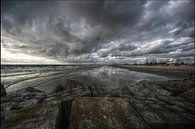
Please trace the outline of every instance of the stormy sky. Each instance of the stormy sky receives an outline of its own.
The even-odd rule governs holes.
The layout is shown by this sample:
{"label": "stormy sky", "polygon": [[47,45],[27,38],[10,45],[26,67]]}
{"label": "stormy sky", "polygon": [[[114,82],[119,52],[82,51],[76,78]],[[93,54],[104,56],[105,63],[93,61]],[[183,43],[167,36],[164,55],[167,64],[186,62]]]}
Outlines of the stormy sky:
{"label": "stormy sky", "polygon": [[1,4],[1,64],[8,63],[14,64],[19,63],[56,64],[81,63],[133,63],[142,61],[146,59],[168,59],[166,58],[174,59],[179,58],[186,62],[193,62],[195,52],[194,45],[194,0],[180,0],[176,1],[162,0],[149,1],[145,0],[129,0],[121,1],[117,0],[93,1],[86,0],[78,1],[51,1],[53,0],[41,1],[36,0],[28,1],[17,1],[3,0]]}

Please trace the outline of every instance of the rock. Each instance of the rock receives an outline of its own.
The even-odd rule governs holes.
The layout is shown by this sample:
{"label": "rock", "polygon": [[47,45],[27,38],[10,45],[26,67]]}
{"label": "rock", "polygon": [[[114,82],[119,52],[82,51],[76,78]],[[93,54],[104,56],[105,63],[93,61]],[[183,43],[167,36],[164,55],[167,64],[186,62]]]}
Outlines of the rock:
{"label": "rock", "polygon": [[133,96],[133,93],[130,92],[128,87],[124,87],[122,88],[118,88],[111,91],[107,96],[116,97],[126,97]]}
{"label": "rock", "polygon": [[59,114],[59,108],[57,104],[43,103],[44,104],[35,105],[31,107],[25,108],[16,112],[10,116],[1,121],[1,129],[39,129],[57,129],[56,126],[57,126],[56,124],[58,120]]}
{"label": "rock", "polygon": [[88,86],[84,83],[80,81],[69,79],[67,79],[65,86],[65,91],[72,95],[83,96],[92,96],[92,91],[89,86]]}
{"label": "rock", "polygon": [[53,89],[52,93],[56,93],[64,90],[64,87],[62,85],[58,85]]}
{"label": "rock", "polygon": [[1,97],[6,95],[7,94],[3,84],[1,84]]}
{"label": "rock", "polygon": [[192,80],[194,80],[195,82],[195,73],[190,73],[189,75],[189,79]]}
{"label": "rock", "polygon": [[47,95],[45,93],[33,88],[26,88],[28,89],[23,89],[16,91],[18,92],[7,94],[7,95],[2,97],[1,100],[1,111],[5,113],[1,114],[1,118],[3,117],[7,117],[7,116],[12,114],[12,113],[17,111],[23,108],[32,106],[42,102],[46,97]]}
{"label": "rock", "polygon": [[128,102],[128,101],[122,98],[117,98],[97,97],[81,97],[83,98],[78,98],[73,101],[71,113],[70,124],[70,129],[145,129],[149,128],[146,123],[142,120],[140,116],[136,111]]}
{"label": "rock", "polygon": [[43,92],[35,88],[31,87],[27,87],[26,89],[20,90],[18,91],[29,92]]}
{"label": "rock", "polygon": [[71,77],[70,80],[72,80],[76,82],[77,82],[81,83],[78,85],[82,84],[83,89],[84,88],[83,90],[89,90],[91,92],[91,96],[95,97],[99,97],[106,96],[108,92],[108,90],[105,85],[105,83],[98,79],[90,76],[91,77],[84,75],[76,75],[78,76]]}
{"label": "rock", "polygon": [[[13,129],[23,129],[21,128],[28,129],[68,129],[69,125],[70,116],[72,101],[70,98],[69,100],[63,101],[57,101],[53,100],[39,104],[37,104],[27,107],[18,110],[10,115],[6,115],[6,112],[0,112],[7,116],[3,118],[5,119],[1,119],[1,128],[4,129],[8,129],[6,128]],[[10,107],[7,107],[7,110],[10,110]]]}
{"label": "rock", "polygon": [[[144,128],[161,129],[166,129],[191,128],[195,127],[195,119],[194,88],[192,80],[176,80],[164,82],[163,83],[157,82],[142,81],[132,86],[119,88],[112,91],[108,94],[105,92],[106,88],[97,84],[93,84],[94,80],[89,83],[89,80],[86,84],[84,77],[81,80],[67,79],[65,87],[57,86],[51,94],[47,94],[41,91],[31,87],[19,90],[14,93],[10,93],[1,97],[1,128],[6,129],[22,129],[20,128],[29,129],[83,129],[113,129],[117,128],[132,129]],[[93,97],[96,96],[102,96],[106,95],[110,97]]]}
{"label": "rock", "polygon": [[[130,101],[141,115],[152,128],[157,129],[179,129],[177,128],[186,129],[193,129],[191,128],[195,127],[195,120],[194,109],[192,110],[188,110],[182,106],[173,101],[171,98],[169,98],[163,99],[166,101],[151,99],[146,99],[144,98],[140,99],[134,98],[130,98],[129,102]],[[185,104],[184,101],[183,104]]]}
{"label": "rock", "polygon": [[93,91],[91,87],[93,87],[81,81],[71,79],[67,79],[67,80],[64,87],[63,91],[55,93],[48,94],[46,99],[44,101],[48,102],[51,101],[65,101],[70,99],[74,99],[75,98],[84,96],[87,97],[93,96]]}
{"label": "rock", "polygon": [[108,96],[119,97],[133,97],[131,96],[142,98],[154,98],[158,96],[170,96],[171,94],[170,92],[164,89],[159,86],[148,81],[141,81],[132,86],[119,88],[112,91],[108,94]]}
{"label": "rock", "polygon": [[180,95],[181,96],[188,99],[193,101],[194,103],[195,101],[195,87],[194,87],[190,89]]}
{"label": "rock", "polygon": [[56,124],[57,129],[68,129],[69,127],[70,122],[70,118],[72,103],[72,99],[67,99],[67,100],[60,102],[59,110],[60,108],[60,110],[57,123]]}
{"label": "rock", "polygon": [[14,98],[20,97],[22,100],[23,101],[28,105],[30,105],[34,104],[39,103],[45,99],[47,95],[47,94],[41,91],[34,88],[25,88],[27,89],[22,89],[17,91],[16,93],[16,97]]}
{"label": "rock", "polygon": [[164,89],[157,85],[147,81],[142,81],[138,83],[133,86],[129,86],[128,88],[130,93],[132,93],[133,96],[146,98],[148,97],[152,98],[150,97],[155,98],[157,96],[170,96],[171,94],[170,92]]}
{"label": "rock", "polygon": [[[159,85],[152,82],[146,81],[142,81],[132,86],[117,89],[113,91],[108,95],[111,97],[123,97],[128,99],[131,104],[139,113],[143,118],[152,128],[157,129],[166,129],[189,128],[189,129],[194,127],[195,125],[195,114],[194,116],[195,110],[195,104],[185,99],[178,96],[172,96],[172,92],[170,92],[160,86]],[[189,94],[189,99],[194,97],[193,96],[193,89],[192,89],[188,92]],[[187,91],[186,94],[187,96]]]}
{"label": "rock", "polygon": [[160,86],[172,93],[172,95],[176,96],[190,89],[195,86],[195,81],[185,79],[183,80],[170,80],[165,83],[159,83]]}

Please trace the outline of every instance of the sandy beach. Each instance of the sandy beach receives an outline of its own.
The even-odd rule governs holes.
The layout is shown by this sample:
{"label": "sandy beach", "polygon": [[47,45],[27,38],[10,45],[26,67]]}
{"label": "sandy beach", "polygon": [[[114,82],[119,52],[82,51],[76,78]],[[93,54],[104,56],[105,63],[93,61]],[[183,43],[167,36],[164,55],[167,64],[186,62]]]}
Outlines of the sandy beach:
{"label": "sandy beach", "polygon": [[166,66],[158,65],[125,65],[119,64],[121,65],[112,65],[112,67],[115,67],[127,69],[133,71],[143,72],[147,73],[151,73],[164,76],[169,77],[171,77],[179,79],[186,78],[190,78],[190,75],[193,75],[194,77],[195,71],[195,67],[192,65],[182,65],[176,66],[170,65]]}

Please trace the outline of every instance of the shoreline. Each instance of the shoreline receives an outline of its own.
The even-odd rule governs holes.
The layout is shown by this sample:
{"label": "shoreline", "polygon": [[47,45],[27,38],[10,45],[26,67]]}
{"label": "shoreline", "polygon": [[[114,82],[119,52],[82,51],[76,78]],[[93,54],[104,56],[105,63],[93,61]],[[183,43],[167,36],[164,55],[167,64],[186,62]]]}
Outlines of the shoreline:
{"label": "shoreline", "polygon": [[158,66],[160,65],[155,66],[139,65],[111,65],[111,67],[127,69],[133,71],[148,73],[160,75],[173,78],[180,79],[190,78],[190,75],[194,77],[195,73],[195,68],[192,66]]}

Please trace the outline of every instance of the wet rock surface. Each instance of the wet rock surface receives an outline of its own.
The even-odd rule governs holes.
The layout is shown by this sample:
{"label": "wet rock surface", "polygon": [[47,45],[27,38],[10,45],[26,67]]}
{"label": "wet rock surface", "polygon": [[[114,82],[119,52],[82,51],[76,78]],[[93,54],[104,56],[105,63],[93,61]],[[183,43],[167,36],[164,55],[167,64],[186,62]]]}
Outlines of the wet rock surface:
{"label": "wet rock surface", "polygon": [[70,129],[144,129],[149,128],[144,122],[134,108],[130,105],[128,101],[122,98],[93,97],[94,98],[90,97],[90,98],[85,97],[83,98],[78,98],[73,101],[71,113],[70,124]]}
{"label": "wet rock surface", "polygon": [[56,129],[56,125],[58,118],[57,120],[59,113],[59,108],[57,104],[46,103],[42,103],[44,104],[35,105],[25,108],[14,113],[10,116],[6,118],[4,119],[6,120],[2,120],[1,124],[1,128],[4,129],[42,129]]}
{"label": "wet rock surface", "polygon": [[[73,77],[67,80],[69,81],[66,82],[66,86],[70,87],[70,89],[72,89],[72,85],[76,85],[73,83],[77,83],[76,86],[76,87],[80,87],[80,89],[84,89],[82,90],[90,92],[91,96],[92,97],[96,97],[103,96],[107,95],[108,91],[108,90],[104,84],[95,78],[87,76],[81,75],[83,76],[79,76]],[[70,81],[73,80],[73,82]],[[78,81],[75,81],[76,80]]]}
{"label": "wet rock surface", "polygon": [[46,97],[47,95],[45,93],[38,90],[34,88],[32,88],[30,87],[25,89],[19,90],[15,93],[11,93],[3,97],[1,97],[1,117],[5,117],[8,116],[14,112],[23,108],[35,105],[35,104],[42,103],[42,102]]}
{"label": "wet rock surface", "polygon": [[64,87],[62,85],[58,85],[53,89],[52,93],[56,93],[64,90]]}
{"label": "wet rock surface", "polygon": [[195,85],[195,80],[185,79],[183,80],[171,80],[164,82],[162,82],[158,83],[157,81],[157,84],[167,90],[171,92],[173,96],[174,95],[175,96],[181,94],[186,91],[194,87]]}
{"label": "wet rock surface", "polygon": [[7,94],[5,88],[3,84],[1,84],[1,97],[6,95]]}
{"label": "wet rock surface", "polygon": [[195,87],[192,88],[180,94],[180,96],[181,96],[188,99],[193,101],[195,104]]}
{"label": "wet rock surface", "polygon": [[[132,86],[131,86],[115,90],[111,92],[109,96],[122,97],[127,98],[131,104],[135,107],[142,117],[145,120],[153,127],[151,128],[163,129],[167,128],[174,129],[183,128],[181,129],[188,128],[194,128],[195,126],[194,121],[195,123],[195,105],[193,102],[179,96],[173,96],[172,93],[160,86],[153,82],[143,81],[142,81]],[[178,80],[176,84],[177,84],[179,80]],[[172,81],[175,82],[177,81]]]}
{"label": "wet rock surface", "polygon": [[79,79],[71,78],[67,79],[63,86],[60,86],[54,89],[52,93],[47,93],[31,87],[19,90],[13,93],[9,93],[1,97],[1,128],[6,129],[8,128],[13,129],[69,129],[67,128],[76,129],[80,128],[89,129],[87,128],[94,129],[98,128],[105,129],[114,129],[118,128],[127,129],[147,128],[156,129],[179,129],[195,128],[195,106],[194,99],[195,89],[194,80],[178,80],[157,82],[151,81],[143,81],[139,82],[134,85],[120,88],[108,92],[104,85],[100,83],[97,83],[97,80],[90,79],[90,81],[84,77]]}

